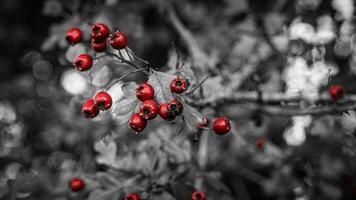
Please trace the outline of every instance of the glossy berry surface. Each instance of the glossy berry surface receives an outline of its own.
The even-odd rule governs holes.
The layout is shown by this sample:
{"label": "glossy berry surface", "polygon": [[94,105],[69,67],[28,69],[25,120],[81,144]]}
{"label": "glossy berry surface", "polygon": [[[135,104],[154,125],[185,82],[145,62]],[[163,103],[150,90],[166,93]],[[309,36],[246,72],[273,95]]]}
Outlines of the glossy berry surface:
{"label": "glossy berry surface", "polygon": [[187,84],[185,79],[178,77],[172,80],[170,85],[170,89],[173,93],[177,93],[178,94],[182,93],[186,90]]}
{"label": "glossy berry surface", "polygon": [[100,23],[96,24],[94,24],[91,29],[91,34],[92,38],[96,40],[97,41],[102,41],[106,39],[109,35],[110,34],[110,30],[108,26],[104,24]]}
{"label": "glossy berry surface", "polygon": [[222,118],[217,118],[213,123],[213,129],[216,134],[221,135],[228,133],[230,131],[231,127],[230,121],[226,118],[224,117],[220,117]]}
{"label": "glossy berry surface", "polygon": [[83,190],[85,187],[85,183],[82,179],[78,178],[74,178],[70,181],[69,185],[71,189],[73,192],[77,192]]}
{"label": "glossy berry surface", "polygon": [[69,44],[70,43],[72,45],[76,44],[82,41],[83,37],[83,35],[82,31],[78,28],[74,27],[75,28],[72,28],[66,33],[66,37],[65,37]]}
{"label": "glossy berry surface", "polygon": [[92,56],[91,56],[87,54],[82,54],[78,56],[73,63],[73,64],[77,70],[82,71],[83,71],[87,70],[91,68],[93,64],[93,60]]}
{"label": "glossy berry surface", "polygon": [[130,127],[135,131],[138,133],[138,132],[142,132],[146,126],[147,124],[147,120],[142,117],[139,113],[135,113],[137,114],[134,114],[131,118],[129,122]]}
{"label": "glossy berry surface", "polygon": [[158,114],[159,107],[158,106],[157,102],[153,100],[145,100],[140,107],[140,113],[142,117],[148,120],[155,118]]}
{"label": "glossy berry surface", "polygon": [[204,192],[198,191],[197,191],[193,193],[192,196],[192,200],[206,200],[206,196]]}
{"label": "glossy berry surface", "polygon": [[155,93],[154,89],[151,85],[147,83],[144,83],[140,85],[136,90],[136,97],[141,101],[149,100],[154,98]]}
{"label": "glossy berry surface", "polygon": [[127,200],[140,200],[140,198],[138,194],[136,193],[132,193],[134,194],[130,194],[124,199]]}
{"label": "glossy berry surface", "polygon": [[100,109],[104,111],[105,110],[109,110],[107,109],[111,108],[112,104],[112,99],[110,95],[106,92],[100,92],[96,94],[94,98],[95,103],[99,108]]}
{"label": "glossy berry surface", "polygon": [[179,100],[176,99],[172,100],[170,103],[169,101],[168,108],[169,110],[175,117],[181,114],[182,114],[184,107],[183,109],[183,105]]}
{"label": "glossy berry surface", "polygon": [[106,50],[106,46],[107,46],[106,40],[94,40],[94,38],[91,42],[91,46],[94,51],[98,52],[102,52]]}
{"label": "glossy berry surface", "polygon": [[203,117],[202,120],[202,122],[197,124],[197,128],[205,128],[209,126],[209,119],[207,117]]}
{"label": "glossy berry surface", "polygon": [[109,42],[112,47],[112,48],[117,49],[123,49],[127,46],[128,42],[128,38],[124,32],[117,32],[110,34],[109,38]]}
{"label": "glossy berry surface", "polygon": [[86,101],[82,108],[82,112],[86,118],[93,118],[98,115],[99,111],[99,109],[97,105],[95,103],[93,99],[90,99]]}
{"label": "glossy berry surface", "polygon": [[336,101],[341,99],[342,98],[344,94],[344,90],[342,86],[338,85],[334,85],[330,87],[329,92],[330,95],[332,99]]}
{"label": "glossy berry surface", "polygon": [[163,103],[165,104],[160,104],[159,109],[159,114],[161,118],[165,120],[170,121],[175,119],[175,117],[174,113],[172,113],[169,109],[169,104],[167,103]]}

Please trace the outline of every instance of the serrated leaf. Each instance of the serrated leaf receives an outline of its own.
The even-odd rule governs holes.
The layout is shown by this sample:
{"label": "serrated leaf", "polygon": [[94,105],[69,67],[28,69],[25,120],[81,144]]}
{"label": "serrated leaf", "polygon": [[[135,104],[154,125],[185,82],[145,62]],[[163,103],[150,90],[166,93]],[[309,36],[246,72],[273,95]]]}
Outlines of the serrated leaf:
{"label": "serrated leaf", "polygon": [[123,93],[126,98],[134,98],[136,94],[136,88],[139,86],[134,82],[127,82],[129,83],[125,83],[123,86]]}
{"label": "serrated leaf", "polygon": [[117,119],[119,124],[123,124],[128,122],[129,121],[131,117],[137,109],[139,105],[139,101],[135,98],[123,98],[123,99],[118,102],[118,103],[114,105],[112,113],[116,118]]}
{"label": "serrated leaf", "polygon": [[183,105],[184,109],[182,114],[184,117],[184,119],[188,127],[191,131],[195,132],[197,129],[196,125],[200,123],[202,123],[202,119],[203,117],[201,113],[197,110],[194,108],[183,102]]}
{"label": "serrated leaf", "polygon": [[100,164],[108,165],[109,166],[116,167],[116,158],[117,148],[116,143],[112,141],[104,142],[104,140],[100,140],[96,142],[95,142],[94,146],[95,152],[96,150],[99,154],[100,155],[96,156],[96,162]]}
{"label": "serrated leaf", "polygon": [[174,98],[170,90],[170,82],[176,77],[167,73],[156,71],[153,70],[153,72],[149,77],[148,83],[152,85],[154,87],[155,91],[155,97],[158,103],[165,103],[170,101],[174,99]]}
{"label": "serrated leaf", "polygon": [[88,200],[108,200],[119,199],[123,199],[124,197],[124,195],[122,191],[119,191],[122,189],[117,187],[116,188],[109,190],[103,190],[99,189],[95,190],[89,195]]}

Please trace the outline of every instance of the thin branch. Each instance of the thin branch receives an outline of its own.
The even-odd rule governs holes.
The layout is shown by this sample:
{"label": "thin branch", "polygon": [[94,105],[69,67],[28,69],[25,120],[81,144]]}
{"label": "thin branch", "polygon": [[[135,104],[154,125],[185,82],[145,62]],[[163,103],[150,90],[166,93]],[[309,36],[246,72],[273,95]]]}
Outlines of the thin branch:
{"label": "thin branch", "polygon": [[199,88],[203,85],[201,84],[205,84],[203,83],[208,80],[209,76],[206,76],[202,81],[187,93],[186,95],[189,95],[193,93]]}
{"label": "thin branch", "polygon": [[106,90],[109,90],[111,87],[125,78],[134,74],[138,72],[143,72],[145,70],[149,70],[149,68],[140,68],[142,69],[138,69],[134,70],[123,76],[118,79],[115,79],[112,81],[111,82],[106,88]]}

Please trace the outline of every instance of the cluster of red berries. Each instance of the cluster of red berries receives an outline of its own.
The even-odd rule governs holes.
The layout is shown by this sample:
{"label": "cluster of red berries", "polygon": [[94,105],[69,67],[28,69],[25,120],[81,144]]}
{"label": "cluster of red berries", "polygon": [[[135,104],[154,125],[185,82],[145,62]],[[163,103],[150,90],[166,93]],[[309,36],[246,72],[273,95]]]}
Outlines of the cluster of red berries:
{"label": "cluster of red berries", "polygon": [[[172,121],[178,116],[182,114],[184,108],[182,103],[177,99],[173,99],[172,101],[158,105],[158,104],[154,99],[155,95],[155,91],[153,86],[148,83],[142,83],[136,90],[136,95],[137,99],[143,102],[140,106],[140,110],[139,113],[135,113],[131,118],[129,124],[132,129],[137,132],[143,131],[147,124],[147,120],[154,119],[158,114],[163,119],[168,121]],[[171,83],[171,89],[174,88]],[[184,82],[184,79],[179,78]],[[186,89],[184,88],[182,92]]]}
{"label": "cluster of red berries", "polygon": [[[69,183],[69,185],[70,189],[74,192],[78,192],[84,189],[85,187],[85,181],[80,178],[73,178]],[[204,192],[198,191],[197,191],[192,194],[192,200],[206,200],[206,196]],[[140,200],[140,196],[136,193],[133,193],[126,196],[125,200]]]}
{"label": "cluster of red berries", "polygon": [[82,112],[86,118],[93,118],[97,116],[100,110],[104,111],[110,109],[112,105],[112,99],[110,95],[106,92],[102,91],[102,92],[97,93],[93,99],[88,99],[85,103],[82,108]]}
{"label": "cluster of red berries", "polygon": [[[102,52],[106,50],[107,46],[107,40],[108,40],[112,48],[120,50],[126,48],[128,43],[128,38],[124,32],[120,32],[118,31],[111,33],[109,28],[107,25],[100,23],[93,25],[91,29],[91,45],[92,49],[96,52]],[[80,54],[75,60],[73,64],[79,71],[83,71],[87,70],[92,67],[93,61],[93,57],[88,54]],[[69,30],[66,35],[66,39],[72,46],[82,41],[83,37],[83,32],[79,28],[75,27]]]}

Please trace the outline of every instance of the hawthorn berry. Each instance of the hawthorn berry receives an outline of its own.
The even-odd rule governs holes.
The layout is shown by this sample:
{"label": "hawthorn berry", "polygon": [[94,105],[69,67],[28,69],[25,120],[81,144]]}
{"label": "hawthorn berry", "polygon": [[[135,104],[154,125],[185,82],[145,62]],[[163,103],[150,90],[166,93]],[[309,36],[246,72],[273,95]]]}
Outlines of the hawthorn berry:
{"label": "hawthorn berry", "polygon": [[140,85],[136,90],[136,97],[141,101],[149,100],[154,98],[155,92],[154,88],[149,84],[148,83],[144,83]]}
{"label": "hawthorn berry", "polygon": [[338,85],[334,85],[330,87],[329,92],[330,95],[334,101],[340,100],[343,96],[344,94],[344,90],[342,86]]}
{"label": "hawthorn berry", "polygon": [[174,117],[178,116],[178,115],[182,114],[184,107],[183,109],[183,105],[179,100],[176,99],[172,100],[170,103],[169,101],[168,108],[171,113],[173,113]]}
{"label": "hawthorn berry", "polygon": [[83,33],[82,33],[81,29],[77,28],[78,27],[74,27],[70,29],[69,29],[67,33],[66,32],[66,37],[65,37],[69,44],[70,43],[72,45],[76,44],[82,41],[83,37]]}
{"label": "hawthorn berry", "polygon": [[156,101],[152,100],[145,100],[140,107],[140,112],[141,116],[147,120],[148,120],[152,119],[156,117],[158,113],[158,105]]}
{"label": "hawthorn berry", "polygon": [[262,137],[257,141],[256,146],[257,148],[262,150],[263,149],[264,149],[266,143],[266,139],[263,137]]}
{"label": "hawthorn berry", "polygon": [[174,113],[170,112],[169,108],[169,104],[167,103],[163,103],[165,104],[160,104],[159,108],[159,112],[158,112],[161,118],[168,121],[171,121],[175,119],[175,117]]}
{"label": "hawthorn berry", "polygon": [[107,47],[106,40],[98,40],[92,39],[91,44],[92,49],[97,52],[102,52],[106,50],[106,45]]}
{"label": "hawthorn berry", "polygon": [[208,127],[209,123],[209,119],[207,117],[203,117],[202,120],[202,122],[197,124],[197,128],[204,128]]}
{"label": "hawthorn berry", "polygon": [[109,39],[110,45],[113,47],[111,48],[118,49],[123,49],[127,46],[128,42],[128,38],[124,32],[117,32],[110,34]]}
{"label": "hawthorn berry", "polygon": [[97,41],[102,41],[106,39],[109,35],[110,34],[110,30],[108,26],[104,24],[100,23],[96,24],[94,24],[91,29],[92,30],[91,34],[92,38],[93,39]]}
{"label": "hawthorn berry", "polygon": [[74,178],[70,181],[69,185],[71,189],[73,192],[77,192],[83,190],[85,187],[85,183],[82,179],[78,178]]}
{"label": "hawthorn berry", "polygon": [[231,125],[229,119],[228,119],[224,117],[219,117],[221,118],[217,118],[213,123],[213,130],[214,130],[216,134],[221,135],[225,134],[229,132],[231,128]]}
{"label": "hawthorn berry", "polygon": [[98,115],[99,111],[99,108],[95,103],[93,99],[88,99],[90,100],[87,100],[85,104],[84,104],[82,108],[82,112],[86,118],[93,118]]}
{"label": "hawthorn berry", "polygon": [[206,197],[204,192],[200,191],[197,191],[193,193],[192,196],[192,200],[206,200]]}
{"label": "hawthorn berry", "polygon": [[89,69],[91,68],[93,64],[93,60],[92,56],[91,56],[87,54],[82,54],[78,56],[73,63],[73,64],[76,68],[76,69],[80,71],[84,71]]}
{"label": "hawthorn berry", "polygon": [[141,114],[137,113],[135,114],[134,114],[131,118],[129,122],[130,127],[135,131],[138,133],[138,132],[142,132],[146,126],[147,124],[147,120],[142,117]]}
{"label": "hawthorn berry", "polygon": [[170,88],[173,93],[177,93],[178,94],[183,93],[186,89],[187,84],[185,79],[178,77],[176,78],[171,81]]}
{"label": "hawthorn berry", "polygon": [[140,198],[138,194],[136,193],[132,193],[134,194],[130,194],[124,199],[127,200],[140,200]]}
{"label": "hawthorn berry", "polygon": [[104,110],[108,110],[112,105],[112,99],[110,95],[106,92],[100,92],[96,94],[94,98],[95,103],[99,108],[100,109],[104,111]]}

